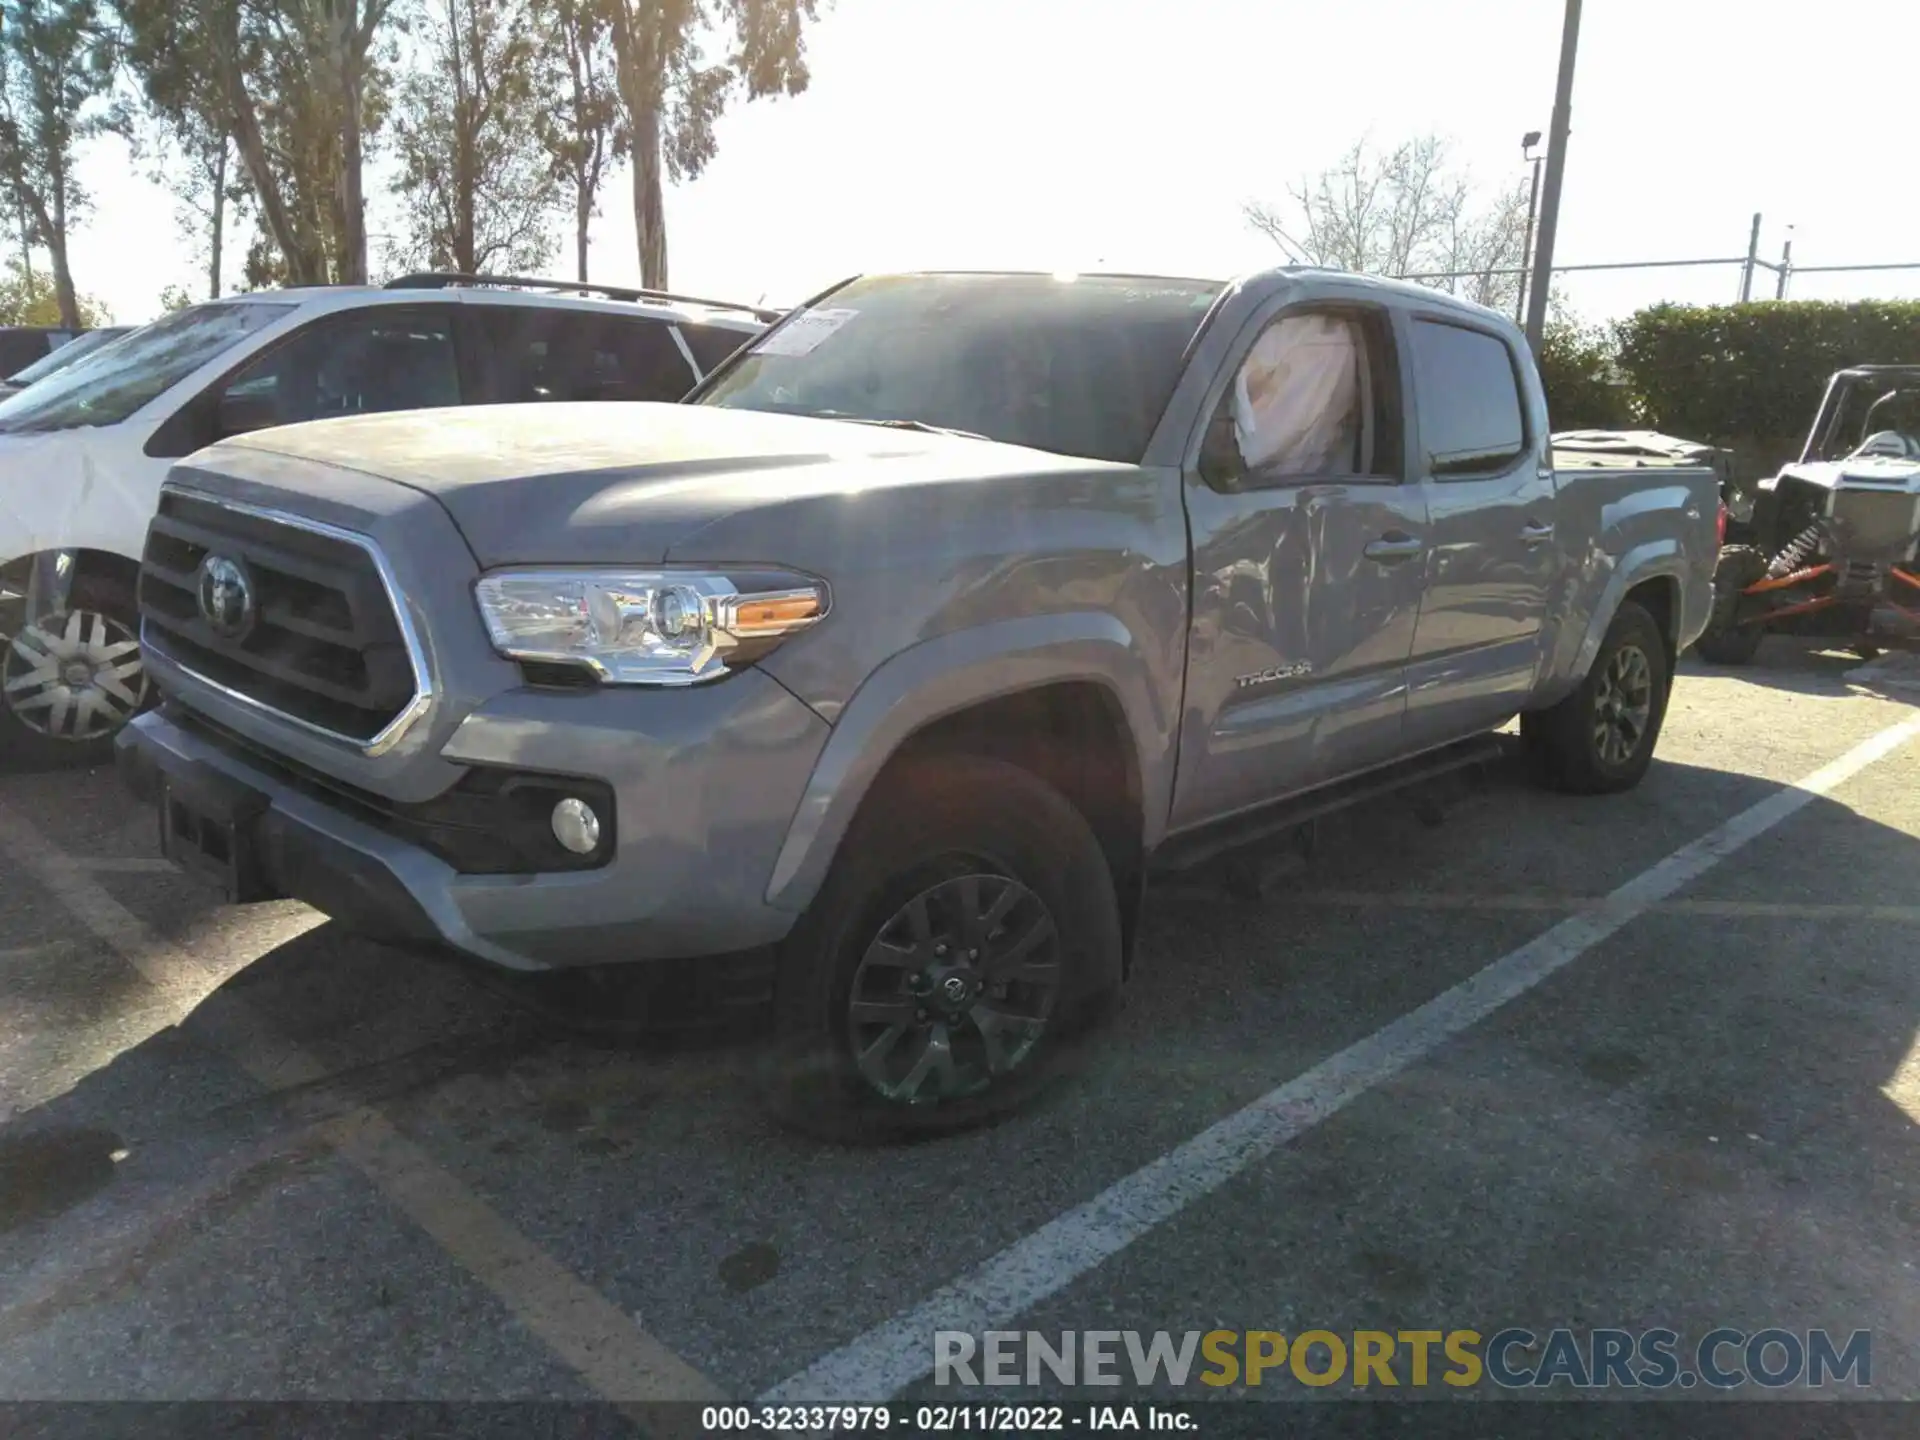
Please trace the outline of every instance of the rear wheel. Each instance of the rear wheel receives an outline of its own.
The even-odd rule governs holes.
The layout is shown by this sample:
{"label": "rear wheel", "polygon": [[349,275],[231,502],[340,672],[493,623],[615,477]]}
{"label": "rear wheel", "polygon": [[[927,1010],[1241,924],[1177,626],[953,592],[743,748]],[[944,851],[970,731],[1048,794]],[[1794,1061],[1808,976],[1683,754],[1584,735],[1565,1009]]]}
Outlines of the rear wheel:
{"label": "rear wheel", "polygon": [[1056,791],[1017,766],[963,756],[904,764],[886,775],[846,837],[825,886],[785,947],[775,993],[781,1032],[767,1079],[767,1099],[777,1118],[812,1135],[840,1141],[890,1140],[945,1133],[993,1120],[1025,1103],[1056,1078],[1083,1035],[1112,1002],[1120,984],[1121,930],[1118,904],[1105,856],[1083,817]]}
{"label": "rear wheel", "polygon": [[1664,637],[1650,613],[1630,600],[1621,605],[1601,644],[1591,669],[1574,692],[1550,709],[1522,716],[1522,737],[1537,756],[1549,785],[1574,793],[1613,793],[1636,786],[1650,765],[1667,704],[1670,676]]}
{"label": "rear wheel", "polygon": [[1764,628],[1760,623],[1739,624],[1738,613],[1744,590],[1767,575],[1768,559],[1756,547],[1730,544],[1722,549],[1716,564],[1713,583],[1714,604],[1708,626],[1695,642],[1695,651],[1704,659],[1714,664],[1743,665],[1751,661],[1764,638]]}
{"label": "rear wheel", "polygon": [[0,660],[0,753],[38,767],[95,764],[111,761],[114,736],[151,701],[153,691],[140,656],[137,613],[131,590],[113,580],[84,576],[74,581],[65,610],[21,625],[17,634],[6,638]]}

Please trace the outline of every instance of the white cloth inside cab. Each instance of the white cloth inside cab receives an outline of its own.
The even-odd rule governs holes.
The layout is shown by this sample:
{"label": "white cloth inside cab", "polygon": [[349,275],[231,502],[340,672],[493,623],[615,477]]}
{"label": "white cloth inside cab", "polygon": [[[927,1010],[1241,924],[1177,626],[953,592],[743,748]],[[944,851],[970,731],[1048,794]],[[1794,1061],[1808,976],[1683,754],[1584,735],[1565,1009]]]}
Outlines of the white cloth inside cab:
{"label": "white cloth inside cab", "polygon": [[1262,332],[1236,376],[1234,416],[1242,457],[1249,470],[1269,469],[1292,474],[1345,474],[1353,470],[1360,415],[1358,334],[1351,322],[1341,316],[1308,314],[1286,317]]}

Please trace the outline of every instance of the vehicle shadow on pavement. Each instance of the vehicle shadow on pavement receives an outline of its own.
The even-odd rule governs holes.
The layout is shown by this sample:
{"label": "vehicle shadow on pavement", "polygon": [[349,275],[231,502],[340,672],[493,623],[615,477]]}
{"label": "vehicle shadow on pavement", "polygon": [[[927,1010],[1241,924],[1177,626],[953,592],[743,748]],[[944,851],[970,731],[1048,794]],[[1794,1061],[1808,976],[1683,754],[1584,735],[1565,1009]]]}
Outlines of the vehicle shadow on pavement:
{"label": "vehicle shadow on pavement", "polygon": [[1836,698],[1856,693],[1920,704],[1920,654],[1889,650],[1870,661],[1848,651],[1828,648],[1833,642],[1789,636],[1770,636],[1749,663],[1736,666],[1710,664],[1691,652],[1683,656],[1677,671],[1682,675],[1736,680],[1782,692]]}
{"label": "vehicle shadow on pavement", "polygon": [[[278,947],[236,974],[176,1025],[128,1047],[63,1094],[0,1124],[0,1394],[95,1393],[89,1386],[167,1384],[136,1359],[146,1311],[193,1303],[193,1275],[220,1263],[220,1234],[277,1191],[332,1163],[315,1125],[371,1103],[526,1228],[530,1204],[582,1251],[560,1257],[586,1275],[623,1275],[620,1240],[652,1204],[689,1252],[725,1255],[717,1285],[645,1299],[649,1328],[748,1339],[747,1319],[806,1271],[887,1264],[870,1239],[898,1224],[896,1182],[930,1195],[983,1174],[1021,1177],[1007,1212],[1047,1219],[1441,991],[1560,918],[1558,913],[1505,914],[1490,933],[1442,911],[1305,902],[1312,892],[1496,890],[1515,846],[1545,853],[1522,892],[1600,895],[1780,786],[1763,779],[1663,761],[1640,792],[1612,801],[1572,800],[1527,789],[1513,769],[1367,808],[1327,825],[1312,863],[1285,871],[1257,898],[1197,882],[1156,893],[1127,1006],[1082,1072],[1035,1110],[990,1131],[854,1159],[784,1135],[759,1116],[747,1078],[752,1041],[669,1035],[641,1045],[585,1040],[476,983],[466,967],[361,942],[326,924]],[[1418,1310],[1533,1325],[1811,1326],[1875,1331],[1874,1394],[1920,1395],[1911,1337],[1920,1334],[1920,1150],[1920,968],[1910,964],[1910,929],[1867,912],[1920,894],[1920,840],[1819,798],[1695,885],[1733,905],[1805,898],[1860,909],[1857,915],[1712,914],[1662,908],[1305,1136],[1225,1203],[1252,1207],[1220,1233],[1250,1236],[1320,1323],[1393,1326]],[[878,1321],[1007,1241],[986,1226],[942,1239],[945,1272],[864,1282]],[[313,1254],[339,1250],[327,1215],[317,1214],[249,1263],[282,1269],[285,1296],[299,1297]],[[437,1393],[430,1357],[378,1393]],[[784,1211],[787,1257],[766,1260],[766,1205]],[[275,1055],[317,1058],[320,1072],[272,1084]],[[1568,842],[1569,823],[1619,830],[1620,846]],[[1479,1221],[1433,1196],[1483,1195],[1498,1217]],[[708,1373],[753,1374],[751,1349],[725,1363],[691,1352]],[[1139,1325],[1158,1327],[1152,1292],[1142,1281]],[[857,1187],[821,1183],[833,1167],[864,1175]]]}

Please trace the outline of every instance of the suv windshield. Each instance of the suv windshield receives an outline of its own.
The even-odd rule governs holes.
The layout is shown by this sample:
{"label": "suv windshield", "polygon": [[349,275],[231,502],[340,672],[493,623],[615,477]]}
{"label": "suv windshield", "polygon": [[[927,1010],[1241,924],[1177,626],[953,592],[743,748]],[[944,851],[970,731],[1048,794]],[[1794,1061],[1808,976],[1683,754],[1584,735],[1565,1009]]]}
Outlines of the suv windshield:
{"label": "suv windshield", "polygon": [[204,304],[185,309],[97,349],[0,404],[0,432],[22,433],[108,425],[120,422],[233,345],[291,312],[293,305],[248,301]]}
{"label": "suv windshield", "polygon": [[695,403],[850,419],[923,424],[1068,455],[1137,463],[1177,381],[1186,347],[1223,286],[1218,282],[1100,276],[1059,279],[1045,276],[936,274],[877,277],[854,281],[783,324],[704,390]]}

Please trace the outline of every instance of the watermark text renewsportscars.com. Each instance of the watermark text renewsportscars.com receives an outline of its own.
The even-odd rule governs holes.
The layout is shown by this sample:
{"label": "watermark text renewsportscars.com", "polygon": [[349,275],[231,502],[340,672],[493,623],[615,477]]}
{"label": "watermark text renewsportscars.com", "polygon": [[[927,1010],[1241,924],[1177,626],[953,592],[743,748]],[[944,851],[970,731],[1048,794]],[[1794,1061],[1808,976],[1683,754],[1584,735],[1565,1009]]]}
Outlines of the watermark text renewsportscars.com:
{"label": "watermark text renewsportscars.com", "polygon": [[1469,1329],[1246,1331],[939,1331],[934,1336],[934,1381],[941,1386],[1119,1385],[1188,1387],[1343,1386],[1366,1389],[1494,1386],[1510,1389],[1736,1389],[1750,1385],[1768,1389],[1871,1385],[1871,1332],[1719,1327],[1688,1340],[1670,1328],[1533,1331],[1513,1326],[1487,1334]]}

